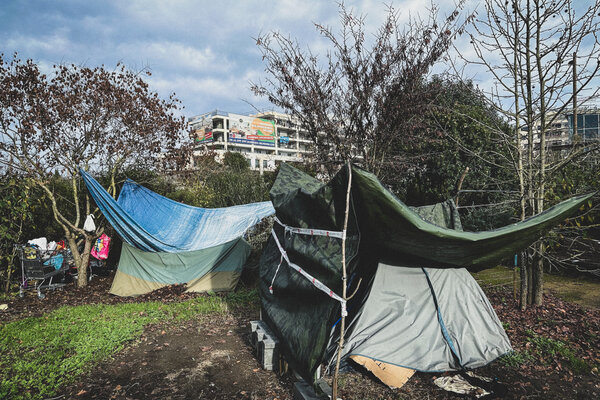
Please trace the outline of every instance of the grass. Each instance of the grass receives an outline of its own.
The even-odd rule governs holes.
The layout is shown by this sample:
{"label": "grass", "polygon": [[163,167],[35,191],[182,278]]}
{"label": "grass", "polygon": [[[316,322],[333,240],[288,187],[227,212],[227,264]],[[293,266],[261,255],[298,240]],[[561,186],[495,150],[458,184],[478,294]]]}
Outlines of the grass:
{"label": "grass", "polygon": [[255,301],[257,296],[255,291],[244,291],[221,297],[212,295],[201,297],[178,303],[167,303],[153,302],[112,305],[97,304],[72,307],[65,306],[41,317],[32,317],[9,323],[0,327],[0,398],[29,399],[39,399],[51,397],[63,386],[76,380],[77,376],[86,372],[97,363],[112,356],[127,344],[140,336],[147,325],[163,322],[189,320],[206,314],[227,312],[230,305],[236,306]]}
{"label": "grass", "polygon": [[559,340],[556,340],[537,335],[530,331],[528,331],[528,335],[536,353],[543,359],[549,362],[557,358],[565,359],[573,372],[577,374],[589,373],[593,367],[583,359],[577,357],[572,349],[565,343]]}
{"label": "grass", "polygon": [[541,363],[545,365],[549,365],[554,361],[559,360],[564,361],[574,374],[582,374],[589,373],[595,366],[575,355],[575,351],[564,342],[539,335],[531,330],[527,330],[526,334],[531,345],[527,350],[508,353],[500,358],[500,363],[506,367],[517,368],[524,364]]}
{"label": "grass", "polygon": [[549,289],[553,291],[566,301],[573,302],[584,306],[591,307],[600,308],[600,282],[596,281],[596,282],[579,278],[575,278],[544,274],[544,286],[545,290]]}
{"label": "grass", "polygon": [[[600,282],[578,278],[556,275],[551,275],[545,272],[544,277],[544,291],[550,290],[563,300],[579,304],[585,307],[591,307],[600,308]],[[480,285],[504,285],[512,287],[513,274],[513,270],[503,266],[497,266],[497,267],[481,271],[473,274],[474,277]],[[519,283],[519,278],[517,275],[517,286]]]}
{"label": "grass", "polygon": [[526,351],[522,352],[518,351],[514,351],[501,357],[499,361],[503,366],[513,368],[517,368],[522,365],[530,363],[533,359],[530,353]]}

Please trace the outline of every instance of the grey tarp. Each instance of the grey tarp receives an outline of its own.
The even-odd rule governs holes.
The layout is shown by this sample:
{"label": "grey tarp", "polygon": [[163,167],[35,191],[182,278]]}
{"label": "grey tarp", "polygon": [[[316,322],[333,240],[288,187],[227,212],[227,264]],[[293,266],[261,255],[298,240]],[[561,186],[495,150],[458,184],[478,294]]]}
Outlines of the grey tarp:
{"label": "grey tarp", "polygon": [[[355,321],[368,299],[379,264],[415,268],[486,268],[533,243],[545,232],[575,212],[590,196],[580,196],[566,201],[533,218],[495,230],[483,232],[463,232],[427,222],[382,186],[375,176],[353,165],[350,215],[346,248],[348,260],[348,291],[353,292],[361,278],[362,282],[356,295],[348,305],[348,321]],[[271,237],[260,259],[260,291],[263,317],[280,340],[283,352],[292,368],[310,380],[319,364],[325,360],[328,342],[334,342],[339,328],[331,329],[340,317],[340,303],[317,288],[302,275],[289,267],[275,241]],[[286,226],[337,231],[342,231],[349,169],[345,166],[327,185],[283,163],[271,192],[271,197],[278,219]],[[296,264],[335,293],[342,294],[341,240],[333,237],[315,236],[292,233],[281,225],[275,223],[274,232],[291,262]],[[445,302],[452,303],[458,300],[447,298]],[[444,290],[438,290],[441,299]]]}
{"label": "grey tarp", "polygon": [[466,269],[418,269],[380,264],[367,300],[356,321],[351,327],[343,355],[361,355],[383,362],[422,371],[435,372],[475,368],[485,365],[511,350],[510,343],[492,307],[479,286]]}
{"label": "grey tarp", "polygon": [[[482,290],[468,271],[463,268],[450,269],[410,268],[394,265],[379,264],[368,298],[350,326],[346,344],[343,353],[344,357],[356,354],[387,363],[422,371],[435,372],[481,367],[513,349],[492,307]],[[452,200],[434,205],[411,208],[425,220],[442,227],[462,230],[459,214]]]}

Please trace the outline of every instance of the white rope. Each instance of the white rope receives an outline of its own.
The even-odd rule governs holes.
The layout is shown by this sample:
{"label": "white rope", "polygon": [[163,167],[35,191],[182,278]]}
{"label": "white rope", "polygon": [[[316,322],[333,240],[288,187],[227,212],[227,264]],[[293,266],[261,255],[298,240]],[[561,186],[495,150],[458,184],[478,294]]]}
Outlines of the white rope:
{"label": "white rope", "polygon": [[269,288],[270,293],[273,294],[273,285],[280,268],[281,265],[283,261],[283,254],[280,259],[280,262],[273,277],[271,284]]}
{"label": "white rope", "polygon": [[335,293],[329,288],[317,279],[305,271],[300,267],[296,264],[292,263],[289,259],[287,253],[283,248],[280,243],[274,230],[272,230],[272,236],[273,236],[282,256],[286,261],[290,267],[298,272],[311,282],[314,286],[325,293],[332,298],[340,302],[341,304],[341,313],[343,317],[347,315],[346,305],[346,301]]}
{"label": "white rope", "polygon": [[345,232],[341,231],[332,231],[316,229],[301,228],[297,227],[292,227],[284,224],[275,216],[275,221],[281,225],[285,230],[286,232],[290,232],[299,234],[314,235],[322,236],[331,237],[342,239],[345,237]]}

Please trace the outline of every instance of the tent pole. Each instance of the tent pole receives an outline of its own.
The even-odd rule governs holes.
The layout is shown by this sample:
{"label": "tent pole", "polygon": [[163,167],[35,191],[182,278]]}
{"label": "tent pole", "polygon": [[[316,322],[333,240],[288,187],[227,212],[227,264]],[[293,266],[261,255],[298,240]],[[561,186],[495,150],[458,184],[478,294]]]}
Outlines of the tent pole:
{"label": "tent pole", "polygon": [[[346,243],[348,220],[349,215],[350,197],[352,178],[351,165],[349,161],[347,164],[348,168],[348,184],[346,198],[346,205],[342,241],[342,270],[343,274],[342,281],[342,298],[347,301],[347,290],[346,251]],[[337,400],[339,370],[341,359],[341,354],[344,343],[345,325],[345,317],[343,314],[340,323],[340,336],[338,345],[336,365],[334,374],[332,392],[332,399]]]}

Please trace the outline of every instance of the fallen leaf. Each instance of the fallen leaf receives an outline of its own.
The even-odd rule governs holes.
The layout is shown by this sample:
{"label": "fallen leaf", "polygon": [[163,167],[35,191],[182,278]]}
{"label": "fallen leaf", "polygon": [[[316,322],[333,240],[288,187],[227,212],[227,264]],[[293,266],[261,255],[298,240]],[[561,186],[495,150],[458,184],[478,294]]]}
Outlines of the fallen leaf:
{"label": "fallen leaf", "polygon": [[80,390],[77,394],[77,396],[79,396],[83,395],[87,393],[87,391],[82,389],[83,390]]}

